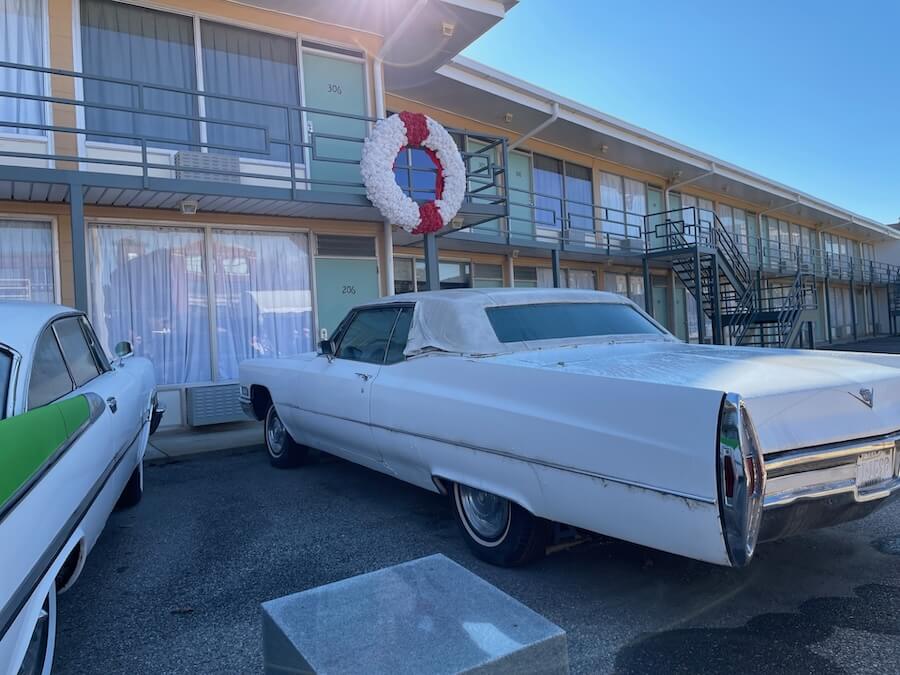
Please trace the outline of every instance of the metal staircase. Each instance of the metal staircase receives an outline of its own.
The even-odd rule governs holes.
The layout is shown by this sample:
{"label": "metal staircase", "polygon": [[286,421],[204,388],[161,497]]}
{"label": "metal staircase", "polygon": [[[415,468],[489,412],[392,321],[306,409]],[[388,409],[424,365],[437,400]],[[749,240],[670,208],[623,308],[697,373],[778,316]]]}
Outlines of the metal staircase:
{"label": "metal staircase", "polygon": [[690,207],[646,216],[647,257],[668,260],[679,279],[696,299],[700,300],[704,314],[713,322],[712,341],[719,344],[777,347],[789,347],[795,344],[804,324],[815,319],[815,277],[798,270],[791,286],[762,289],[760,279],[754,272],[741,248],[714,213]]}

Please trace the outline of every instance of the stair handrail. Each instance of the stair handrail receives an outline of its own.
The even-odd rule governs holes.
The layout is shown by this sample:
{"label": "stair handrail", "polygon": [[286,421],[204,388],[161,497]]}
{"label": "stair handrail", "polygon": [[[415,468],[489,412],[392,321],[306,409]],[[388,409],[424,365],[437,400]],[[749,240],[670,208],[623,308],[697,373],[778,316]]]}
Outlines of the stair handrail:
{"label": "stair handrail", "polygon": [[729,232],[715,213],[713,213],[714,222],[715,242],[717,250],[723,252],[725,258],[728,262],[745,287],[751,285],[752,281],[752,274],[749,262],[747,260]]}

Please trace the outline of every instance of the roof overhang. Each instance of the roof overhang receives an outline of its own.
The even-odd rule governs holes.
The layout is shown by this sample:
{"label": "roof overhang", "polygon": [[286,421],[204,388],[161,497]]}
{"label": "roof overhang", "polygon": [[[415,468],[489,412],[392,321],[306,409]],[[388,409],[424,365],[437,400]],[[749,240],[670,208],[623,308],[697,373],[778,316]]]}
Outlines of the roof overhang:
{"label": "roof overhang", "polygon": [[758,211],[788,219],[793,216],[817,223],[822,229],[859,238],[873,240],[900,238],[900,231],[739,167],[530,84],[467,58],[458,56],[442,67],[427,81],[388,89],[393,93],[491,125],[513,136],[524,134],[545,122],[558,110],[557,118],[535,135],[536,139],[659,176],[661,187],[689,182],[698,188],[756,205]]}
{"label": "roof overhang", "polygon": [[388,88],[403,88],[433,77],[435,71],[444,65],[501,20],[509,9],[516,5],[519,0],[340,0],[231,0],[238,3],[376,35],[383,38],[384,42],[380,52],[371,56],[380,58],[384,64],[385,83]]}

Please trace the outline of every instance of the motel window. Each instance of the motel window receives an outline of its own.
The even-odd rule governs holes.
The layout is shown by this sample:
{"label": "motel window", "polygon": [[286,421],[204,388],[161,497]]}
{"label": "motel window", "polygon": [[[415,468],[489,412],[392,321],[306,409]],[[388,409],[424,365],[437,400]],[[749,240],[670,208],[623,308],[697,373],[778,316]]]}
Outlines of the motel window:
{"label": "motel window", "polygon": [[570,228],[594,231],[593,189],[590,168],[568,163],[566,163],[565,172],[566,216]]}
{"label": "motel window", "polygon": [[625,209],[623,180],[621,176],[608,173],[602,171],[600,175],[601,183],[600,188],[601,192],[602,222],[603,231],[612,234],[625,235]]}
{"label": "motel window", "polygon": [[305,233],[286,232],[282,233],[232,230],[212,230],[213,269],[215,284],[215,304],[217,348],[217,377],[222,380],[237,379],[238,365],[242,360],[260,357],[286,357],[314,350],[314,342],[308,237]]}
{"label": "motel window", "polygon": [[[0,61],[41,67],[45,66],[46,34],[45,28],[46,0],[0,0]],[[0,120],[26,124],[43,125],[46,121],[46,105],[40,101],[9,97],[0,97]],[[47,76],[42,73],[16,69],[0,68],[0,90],[32,95],[44,95],[46,88]],[[0,132],[23,135],[44,135],[42,130],[14,127],[0,127]]]}
{"label": "motel window", "polygon": [[[204,91],[273,104],[267,105],[232,101],[211,96],[205,98],[207,118],[243,123],[251,122],[254,126],[267,127],[271,141],[288,141],[288,112],[277,105],[296,106],[300,105],[298,53],[296,39],[201,20],[201,37]],[[288,146],[282,143],[272,143],[268,151],[265,146],[266,138],[260,130],[225,124],[207,123],[208,143],[226,146],[213,151],[288,161]],[[291,122],[294,126],[294,138],[299,139],[299,119],[291,112]],[[302,162],[302,153],[295,149],[293,162]]]}
{"label": "motel window", "polygon": [[52,226],[49,222],[4,219],[0,219],[0,300],[20,300],[51,303],[55,301],[54,260]]}
{"label": "motel window", "polygon": [[[439,269],[440,289],[468,288],[472,286],[471,281],[471,264],[467,262],[439,261]],[[417,285],[417,290],[422,291],[427,290],[426,281],[425,261],[418,258],[415,262],[415,274]]]}
{"label": "motel window", "polygon": [[[115,78],[175,88],[196,89],[197,82],[193,22],[191,18],[109,0],[81,0],[80,12],[81,20],[82,67],[84,74]],[[110,110],[88,105],[84,107],[86,130],[95,132],[122,133],[122,137],[112,137],[98,133],[88,134],[89,140],[139,145],[139,137],[150,139],[153,147],[184,149],[199,140],[199,127],[196,121],[151,113],[194,117],[199,113],[196,96],[144,86],[142,102],[139,88],[131,85],[105,82],[84,78],[84,98],[88,103],[139,108],[141,103],[148,114]]]}
{"label": "motel window", "polygon": [[401,294],[415,291],[414,262],[411,258],[400,258],[394,257],[394,294]]}
{"label": "motel window", "polygon": [[537,278],[537,268],[533,267],[514,266],[514,286],[518,288],[534,288],[538,287]]}
{"label": "motel window", "polygon": [[556,230],[561,229],[563,214],[563,170],[562,161],[534,153],[533,158],[533,170],[535,217],[535,223],[540,228]]}
{"label": "motel window", "polygon": [[503,287],[503,273],[501,265],[475,263],[474,266],[474,287],[480,288]]}
{"label": "motel window", "polygon": [[590,270],[569,269],[565,271],[565,279],[566,287],[570,288],[592,290],[596,290],[596,276],[594,272]]}
{"label": "motel window", "polygon": [[[131,342],[137,355],[147,357],[152,361],[158,384],[179,384],[211,381],[209,296],[207,285],[206,243],[203,230],[190,228],[102,225],[92,224],[89,229],[88,268],[92,322],[102,343],[108,348],[124,340]],[[235,258],[235,253],[229,250],[227,257]]]}

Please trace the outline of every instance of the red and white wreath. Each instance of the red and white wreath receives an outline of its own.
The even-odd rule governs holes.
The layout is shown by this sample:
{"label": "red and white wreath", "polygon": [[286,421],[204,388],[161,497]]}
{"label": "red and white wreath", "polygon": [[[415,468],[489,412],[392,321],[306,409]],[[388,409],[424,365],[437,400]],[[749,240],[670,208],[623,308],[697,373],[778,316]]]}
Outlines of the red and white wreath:
{"label": "red and white wreath", "polygon": [[[466,170],[459,151],[453,139],[444,127],[426,115],[403,111],[377,122],[362,148],[361,172],[369,199],[389,222],[413,234],[423,234],[438,231],[454,218],[463,202],[466,189]],[[420,205],[404,193],[396,181],[393,169],[397,154],[405,148],[422,148],[437,166],[435,199]]]}

